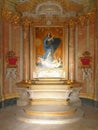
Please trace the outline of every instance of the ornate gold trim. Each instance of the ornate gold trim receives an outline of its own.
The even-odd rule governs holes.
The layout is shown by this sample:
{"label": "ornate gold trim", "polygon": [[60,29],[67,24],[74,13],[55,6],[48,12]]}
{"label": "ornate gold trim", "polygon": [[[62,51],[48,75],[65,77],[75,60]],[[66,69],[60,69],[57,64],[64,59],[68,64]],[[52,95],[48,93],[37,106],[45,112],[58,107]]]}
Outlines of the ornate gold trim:
{"label": "ornate gold trim", "polygon": [[64,82],[64,83],[60,81],[53,81],[53,79],[50,83],[50,81],[40,81],[39,79],[39,82],[37,81],[38,82],[34,81],[33,83],[33,81],[29,83],[27,80],[26,82],[24,81],[17,83],[18,88],[27,88],[31,90],[44,90],[42,89],[47,90],[56,90],[60,89],[60,90],[64,89],[64,90],[68,89],[81,87],[81,83],[75,82],[68,84],[70,83]]}
{"label": "ornate gold trim", "polygon": [[13,24],[18,25],[21,23],[21,18],[20,14],[15,14],[12,12],[4,8],[2,8],[1,15],[4,21],[6,21]]}
{"label": "ornate gold trim", "polygon": [[67,111],[65,111],[61,112],[63,111],[57,112],[45,112],[37,111],[33,111],[25,109],[24,108],[25,113],[32,116],[64,116],[73,114],[78,110],[76,109],[71,110]]}
{"label": "ornate gold trim", "polygon": [[30,105],[55,105],[53,104],[58,105],[68,105],[70,103],[64,99],[32,99],[34,100],[30,100]]}
{"label": "ornate gold trim", "polygon": [[[37,23],[37,24],[41,24],[41,25],[45,23],[46,25],[46,22],[40,22],[42,21],[41,18],[43,17],[39,16],[38,18],[34,18],[30,17],[31,18],[27,17],[23,17],[18,13],[16,14],[4,8],[2,8],[1,15],[2,13],[2,17],[4,21],[7,21],[13,24],[18,25],[18,24],[26,26],[33,25]],[[96,8],[95,8],[91,11],[93,12],[90,12],[84,15],[75,17],[65,18],[61,17],[57,17],[59,20],[60,18],[61,25],[64,24],[67,26],[69,26],[71,28],[75,27],[76,25],[83,26],[87,25],[89,20],[91,24],[92,23],[95,23],[96,21]],[[52,20],[55,26],[57,23],[57,19],[56,21],[55,17],[53,17]]]}
{"label": "ornate gold trim", "polygon": [[96,100],[97,102],[97,99],[96,99],[94,94],[81,93],[80,92],[79,97],[89,99]]}
{"label": "ornate gold trim", "polygon": [[14,98],[19,97],[19,94],[18,93],[14,93],[12,94],[8,94],[2,95],[1,100],[4,100]]}

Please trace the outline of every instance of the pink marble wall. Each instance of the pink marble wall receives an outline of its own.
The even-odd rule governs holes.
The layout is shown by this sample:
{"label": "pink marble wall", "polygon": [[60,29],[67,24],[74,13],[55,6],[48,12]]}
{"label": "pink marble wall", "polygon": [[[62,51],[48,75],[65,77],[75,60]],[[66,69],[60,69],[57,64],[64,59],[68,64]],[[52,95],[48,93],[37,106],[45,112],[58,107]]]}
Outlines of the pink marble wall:
{"label": "pink marble wall", "polygon": [[[77,34],[78,46],[77,51],[78,62],[76,63],[78,67],[78,72],[75,72],[74,68],[75,68],[74,56],[75,48],[75,33],[73,29],[69,30],[71,31],[70,34],[70,53],[69,57],[73,60],[68,61],[70,62],[70,66],[69,68],[72,69],[73,75],[76,73],[78,76],[78,81],[82,82],[82,87],[81,94],[82,98],[83,96],[85,97],[94,99],[95,87],[95,67],[96,69],[95,62],[95,52],[96,54],[95,47],[95,24],[90,24],[89,27],[89,32],[88,30],[89,35],[88,42],[87,39],[87,26],[79,26],[78,29],[78,36]],[[10,38],[11,38],[9,41],[9,24],[6,22],[3,23],[3,28],[2,33],[3,31],[2,45],[1,49],[3,54],[2,64],[3,68],[1,71],[2,71],[2,94],[3,96],[7,95],[11,95],[10,94],[14,96],[17,91],[16,90],[16,81],[10,78],[11,79],[5,79],[7,66],[6,55],[9,50],[10,49],[11,49],[15,52],[17,57],[18,57],[18,81],[20,78],[20,72],[21,74],[20,68],[22,69],[22,66],[20,67],[20,62],[21,50],[24,49],[20,46],[21,44],[21,39],[20,41],[22,35],[19,33],[21,33],[20,28],[19,26],[11,25],[10,30],[11,34]],[[85,51],[90,51],[92,58],[92,77],[90,81],[88,80],[84,80],[83,82],[82,77],[81,66],[79,58],[80,57],[83,55],[81,54]],[[9,49],[9,44],[10,44],[10,48]],[[71,66],[72,63],[73,66]],[[9,42],[10,40],[10,43]]]}
{"label": "pink marble wall", "polygon": [[[21,56],[20,55],[20,28],[15,26],[11,25],[9,29],[9,23],[7,22],[3,22],[2,31],[2,45],[0,47],[1,47],[0,49],[2,50],[1,53],[2,53],[1,55],[2,71],[1,69],[2,74],[1,79],[0,81],[2,86],[1,87],[2,95],[2,99],[8,99],[16,96],[17,95],[16,92],[17,94],[16,87],[16,82],[17,81],[13,80],[13,78],[9,76],[10,77],[6,78],[7,70],[7,55],[8,51],[9,51],[13,50],[16,54],[17,57]],[[11,32],[11,36],[9,36],[9,31]],[[19,66],[18,67],[17,71],[19,72]],[[19,80],[19,76],[18,74],[18,78]],[[19,65],[19,63],[17,64]],[[12,30],[9,30],[10,29]]]}
{"label": "pink marble wall", "polygon": [[81,57],[83,52],[85,51],[89,51],[91,54],[92,59],[91,62],[91,67],[92,73],[91,80],[87,79],[83,80],[82,78],[82,74],[80,60],[78,64],[79,70],[78,74],[79,76],[79,81],[82,82],[82,88],[81,93],[82,97],[84,97],[94,99],[95,97],[94,93],[95,95],[95,57],[96,59],[95,55],[96,51],[95,53],[95,24],[90,24],[88,28],[90,29],[87,29],[87,26],[81,27],[80,25],[78,32],[79,36],[78,34],[78,42],[79,40],[78,45],[78,57]]}

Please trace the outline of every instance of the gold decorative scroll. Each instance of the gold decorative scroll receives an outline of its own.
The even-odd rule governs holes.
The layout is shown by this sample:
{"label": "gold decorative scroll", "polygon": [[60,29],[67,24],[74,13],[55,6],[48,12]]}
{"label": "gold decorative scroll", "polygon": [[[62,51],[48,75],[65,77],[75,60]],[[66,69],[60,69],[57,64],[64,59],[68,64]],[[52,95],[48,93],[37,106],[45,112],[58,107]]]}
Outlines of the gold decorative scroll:
{"label": "gold decorative scroll", "polygon": [[21,22],[23,26],[29,26],[32,22],[32,20],[26,17],[24,18],[23,18]]}
{"label": "gold decorative scroll", "polygon": [[1,14],[2,17],[4,21],[6,21],[16,25],[19,24],[20,24],[21,18],[19,14],[15,14],[10,11],[9,11],[4,8],[3,7]]}
{"label": "gold decorative scroll", "polygon": [[77,24],[81,26],[85,26],[87,24],[87,20],[89,20],[85,17],[87,16],[79,16],[77,19]]}
{"label": "gold decorative scroll", "polygon": [[[93,11],[82,16],[71,17],[69,18],[65,18],[58,16],[56,16],[56,19],[54,15],[51,19],[51,20],[53,23],[53,25],[57,25],[59,22],[59,26],[61,23],[61,25],[65,25],[71,27],[75,27],[77,25],[81,26],[85,26],[88,22],[89,20],[89,23],[95,23],[96,21],[96,9],[94,10]],[[17,24],[15,25],[19,24],[22,25],[27,26],[38,23],[38,25],[41,25],[46,24],[47,19],[44,17],[44,21],[41,19],[43,19],[42,16],[36,17],[37,18],[29,17],[23,17],[19,14],[15,14],[10,11],[9,11],[4,8],[3,8],[1,13],[2,15],[3,20],[7,21],[13,24]]]}
{"label": "gold decorative scroll", "polygon": [[91,23],[95,23],[96,21],[96,12],[95,14],[96,10],[95,8],[90,14],[89,12],[86,16],[86,20],[87,18],[90,22]]}

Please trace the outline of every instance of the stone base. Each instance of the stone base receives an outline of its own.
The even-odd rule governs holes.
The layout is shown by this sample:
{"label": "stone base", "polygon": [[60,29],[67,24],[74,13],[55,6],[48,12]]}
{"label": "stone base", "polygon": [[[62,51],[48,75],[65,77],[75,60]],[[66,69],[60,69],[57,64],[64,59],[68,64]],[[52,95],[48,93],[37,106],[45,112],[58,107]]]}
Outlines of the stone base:
{"label": "stone base", "polygon": [[[59,111],[57,112],[58,111],[52,112],[54,111],[50,112],[45,112],[44,109],[42,113],[42,111],[34,111],[26,110],[28,111],[24,110],[20,110],[20,114],[17,114],[17,119],[21,121],[26,123],[39,124],[66,124],[73,123],[78,121],[83,117],[84,113],[79,107],[77,110],[72,109],[74,110]],[[56,106],[51,106],[51,110],[55,108],[56,108],[60,109]],[[45,108],[50,111],[48,106]],[[40,105],[39,108],[41,107]]]}
{"label": "stone base", "polygon": [[[79,109],[81,102],[79,98],[79,92],[81,88],[80,83],[75,82],[73,83],[64,81],[66,80],[56,79],[52,79],[48,78],[50,79],[38,79],[33,80],[30,84],[28,83],[22,83],[18,84],[19,86],[18,91],[20,88],[21,99],[28,99],[29,97],[29,102],[28,100],[29,105],[24,106],[23,109],[20,114],[17,118],[22,121],[29,123],[44,124],[58,124],[71,123],[79,120],[83,115],[83,113],[81,109]],[[26,97],[28,98],[25,98]]]}

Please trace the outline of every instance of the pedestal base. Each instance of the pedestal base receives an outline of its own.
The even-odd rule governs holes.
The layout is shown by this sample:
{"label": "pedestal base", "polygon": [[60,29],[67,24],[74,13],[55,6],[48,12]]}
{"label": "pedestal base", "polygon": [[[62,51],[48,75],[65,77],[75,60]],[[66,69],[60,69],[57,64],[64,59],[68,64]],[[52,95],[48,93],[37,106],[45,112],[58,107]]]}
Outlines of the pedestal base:
{"label": "pedestal base", "polygon": [[71,123],[79,120],[83,116],[83,112],[80,108],[81,102],[79,98],[79,92],[81,88],[80,84],[78,83],[76,83],[66,84],[66,82],[62,80],[63,81],[54,80],[48,81],[50,80],[44,80],[39,81],[34,81],[33,84],[25,84],[28,86],[24,86],[28,89],[25,89],[27,92],[29,96],[29,105],[24,106],[23,110],[21,112],[21,116],[20,114],[17,118],[22,121],[29,123],[44,124],[58,124]]}
{"label": "pedestal base", "polygon": [[[34,115],[31,115],[27,113],[26,114],[23,110],[19,110],[21,111],[21,113],[19,116],[17,113],[17,119],[26,123],[39,124],[67,124],[76,122],[80,120],[83,116],[84,112],[79,108],[74,112],[75,111],[71,112],[74,114],[66,114],[65,115],[66,111],[63,116],[63,112],[59,113],[51,113],[47,112],[49,113],[44,112],[46,113],[41,112],[31,113]],[[60,114],[62,115],[59,115]]]}

